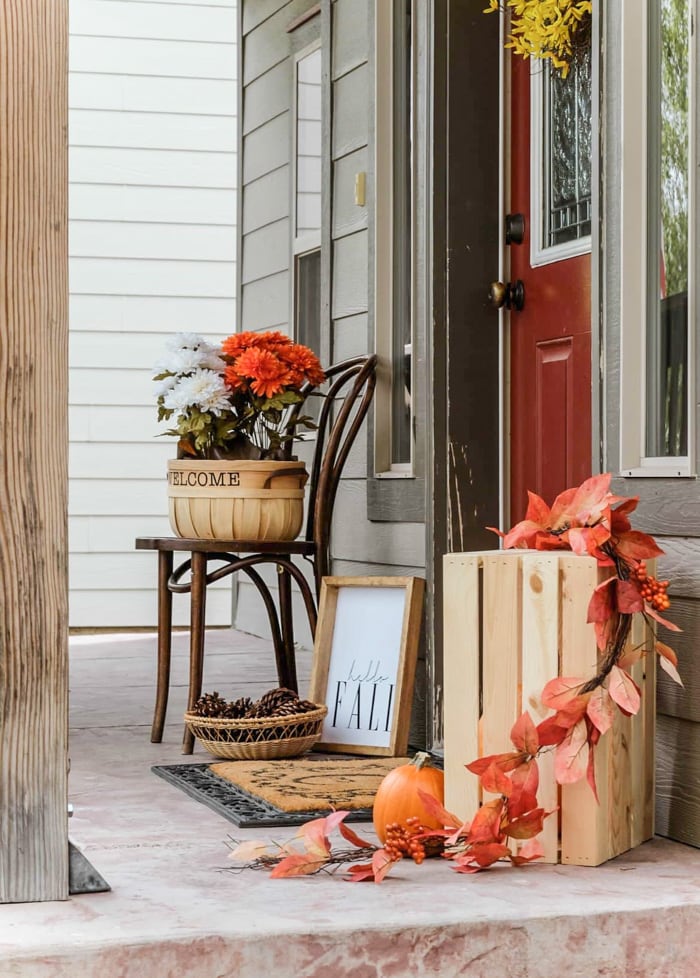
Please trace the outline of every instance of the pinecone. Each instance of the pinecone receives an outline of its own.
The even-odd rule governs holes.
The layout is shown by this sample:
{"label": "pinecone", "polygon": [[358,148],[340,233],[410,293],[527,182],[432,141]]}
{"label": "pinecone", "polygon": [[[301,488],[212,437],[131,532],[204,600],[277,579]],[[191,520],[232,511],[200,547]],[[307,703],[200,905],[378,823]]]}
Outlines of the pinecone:
{"label": "pinecone", "polygon": [[230,712],[226,715],[234,719],[240,719],[248,715],[248,712],[254,704],[249,697],[242,697],[229,704],[229,708]]}
{"label": "pinecone", "polygon": [[197,700],[190,712],[202,717],[217,718],[226,716],[226,712],[229,706],[228,702],[218,694],[215,690],[213,693],[206,693]]}
{"label": "pinecone", "polygon": [[[299,701],[298,694],[291,690],[280,687],[271,690],[264,694],[251,708],[246,715],[252,718],[261,718],[282,715],[297,712],[296,707]],[[279,712],[281,708],[285,708],[293,704],[295,708],[290,710],[286,710],[284,714]]]}

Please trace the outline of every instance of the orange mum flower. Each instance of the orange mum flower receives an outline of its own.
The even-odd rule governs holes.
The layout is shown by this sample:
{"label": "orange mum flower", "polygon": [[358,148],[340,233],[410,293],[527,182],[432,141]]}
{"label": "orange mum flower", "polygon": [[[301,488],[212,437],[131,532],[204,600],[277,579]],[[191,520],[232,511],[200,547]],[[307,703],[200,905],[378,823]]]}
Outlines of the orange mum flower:
{"label": "orange mum flower", "polygon": [[233,369],[239,378],[245,378],[250,380],[250,387],[257,395],[265,397],[272,397],[281,392],[290,382],[289,368],[272,352],[263,348],[251,347],[243,352],[235,361]]}
{"label": "orange mum flower", "polygon": [[222,342],[222,350],[229,358],[234,359],[248,348],[276,349],[277,347],[291,344],[291,340],[284,334],[278,331],[270,331],[261,333],[248,331],[231,335]]}
{"label": "orange mum flower", "polygon": [[311,350],[301,344],[293,344],[279,351],[280,358],[288,365],[291,377],[292,386],[298,387],[306,380],[315,385],[322,383],[325,378],[325,374],[317,357]]}

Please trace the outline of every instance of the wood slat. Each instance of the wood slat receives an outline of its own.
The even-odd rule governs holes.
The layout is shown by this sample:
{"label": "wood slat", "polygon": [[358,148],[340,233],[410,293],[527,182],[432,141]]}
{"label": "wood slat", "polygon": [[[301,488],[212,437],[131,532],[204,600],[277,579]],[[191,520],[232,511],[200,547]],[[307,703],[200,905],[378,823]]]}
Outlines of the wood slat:
{"label": "wood slat", "polygon": [[6,422],[0,433],[0,452],[3,457],[0,498],[0,621],[0,902],[63,900],[68,898],[67,787],[68,670],[67,651],[68,611],[66,566],[68,285],[67,280],[67,118],[68,0],[6,0],[0,6],[0,117],[3,121],[0,155],[0,249],[3,270],[0,282],[0,378]]}
{"label": "wood slat", "polygon": [[[559,672],[560,604],[559,596],[560,582],[560,563],[557,554],[525,554],[521,557],[522,591],[522,632],[521,699],[517,716],[527,710],[536,725],[551,711],[541,704],[540,693],[545,684]],[[554,754],[550,752],[538,759],[540,778],[538,801],[546,811],[555,811],[559,803],[559,792],[554,773]],[[555,814],[546,820],[540,837],[545,853],[544,862],[557,863],[559,842],[558,819]]]}
{"label": "wood slat", "polygon": [[476,555],[462,554],[447,554],[443,560],[444,680],[445,802],[446,808],[464,820],[472,816],[479,806],[480,796],[478,779],[465,770],[465,764],[479,755],[478,728],[474,723],[464,722],[464,717],[478,716],[480,711],[480,561]]}

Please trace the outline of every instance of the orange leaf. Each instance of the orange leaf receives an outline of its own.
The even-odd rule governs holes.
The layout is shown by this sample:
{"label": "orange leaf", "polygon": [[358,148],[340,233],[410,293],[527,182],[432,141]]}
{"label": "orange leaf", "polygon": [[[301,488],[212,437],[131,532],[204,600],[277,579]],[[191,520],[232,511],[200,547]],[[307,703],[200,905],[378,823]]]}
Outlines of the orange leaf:
{"label": "orange leaf", "polygon": [[482,805],[477,812],[473,819],[469,830],[468,841],[471,843],[501,841],[500,823],[504,808],[504,802],[500,797]]}
{"label": "orange leaf", "polygon": [[609,692],[604,686],[598,686],[592,693],[588,703],[586,712],[592,722],[601,734],[605,734],[611,727],[614,719],[614,706]]}
{"label": "orange leaf", "polygon": [[664,643],[657,641],[655,644],[655,650],[659,656],[666,659],[677,667],[678,663],[678,659],[674,650]]}
{"label": "orange leaf", "polygon": [[[465,871],[469,871],[468,866],[473,863],[481,869],[486,868],[501,859],[509,855],[510,851],[506,844],[494,842],[488,843],[479,843],[470,847],[470,849],[456,860],[458,872]],[[465,867],[461,870],[459,867]]]}
{"label": "orange leaf", "polygon": [[515,747],[519,750],[529,755],[534,756],[540,748],[538,734],[529,712],[525,711],[521,715],[512,728],[510,734],[510,738]]}
{"label": "orange leaf", "polygon": [[635,715],[639,710],[641,703],[640,689],[629,674],[617,666],[613,666],[609,675],[608,686],[609,693],[612,698],[626,715]]}
{"label": "orange leaf", "polygon": [[507,772],[512,770],[522,763],[523,755],[518,752],[510,752],[502,754],[491,755],[477,759],[466,765],[467,770],[480,777],[489,767],[494,762],[502,771]]}
{"label": "orange leaf", "polygon": [[541,532],[543,528],[540,524],[530,520],[523,520],[517,524],[505,535],[503,545],[505,549],[531,547],[537,534]]}
{"label": "orange leaf", "polygon": [[341,822],[338,827],[341,835],[349,842],[353,845],[359,848],[371,848],[374,844],[359,837],[345,822]]}
{"label": "orange leaf", "polygon": [[537,792],[539,784],[539,770],[535,758],[517,768],[511,776],[512,790],[508,802],[508,819],[512,820],[537,807]]}
{"label": "orange leaf", "polygon": [[587,769],[589,749],[587,728],[584,720],[580,720],[569,731],[566,737],[557,747],[555,757],[555,778],[559,784],[567,784],[574,783],[585,777]]}
{"label": "orange leaf", "polygon": [[510,795],[512,788],[511,780],[506,776],[496,763],[492,763],[480,777],[480,782],[483,790],[487,792],[506,796]]}
{"label": "orange leaf", "polygon": [[533,492],[528,490],[528,505],[525,520],[536,522],[542,527],[547,527],[551,512],[550,508],[540,496]]}
{"label": "orange leaf", "polygon": [[590,745],[588,762],[586,775],[589,786],[590,786],[597,803],[600,804],[595,777],[594,754],[594,749],[592,744]]}
{"label": "orange leaf", "polygon": [[598,549],[610,539],[610,531],[604,523],[599,523],[592,527],[572,527],[567,534],[571,548],[574,553],[581,555],[600,556],[607,561],[606,556]]}
{"label": "orange leaf", "polygon": [[577,694],[579,688],[585,683],[585,679],[568,677],[558,677],[549,681],[544,687],[541,694],[541,701],[543,705],[552,709],[559,710],[574,698]]}
{"label": "orange leaf", "polygon": [[626,532],[630,530],[631,524],[627,518],[628,514],[634,511],[637,507],[639,500],[639,496],[634,497],[629,497],[620,505],[611,511],[611,530],[614,535],[618,535]]}
{"label": "orange leaf", "polygon": [[544,857],[544,849],[539,839],[533,837],[522,845],[519,849],[516,855],[511,855],[511,860],[514,865],[519,866],[540,858]]}
{"label": "orange leaf", "polygon": [[614,616],[605,621],[595,623],[595,628],[597,647],[604,652],[614,638],[615,625],[617,618]]}
{"label": "orange leaf", "polygon": [[347,815],[348,811],[336,811],[325,817],[312,820],[302,825],[297,832],[297,837],[301,838],[306,849],[309,854],[325,858],[330,851],[331,847],[328,838],[329,834],[340,824]]}
{"label": "orange leaf", "polygon": [[552,517],[557,516],[558,521],[557,525],[564,523],[575,526],[591,525],[600,520],[612,500],[609,490],[611,478],[611,472],[591,477],[574,490],[567,490],[556,499],[552,507]]}
{"label": "orange leaf", "polygon": [[375,851],[372,858],[372,865],[374,873],[374,879],[376,883],[381,883],[391,868],[395,865],[398,860],[392,860],[388,855],[385,849],[382,848]]}
{"label": "orange leaf", "polygon": [[514,819],[505,826],[503,830],[508,837],[516,839],[529,839],[537,835],[542,831],[544,818],[551,813],[545,813],[544,809],[537,808]]}
{"label": "orange leaf", "polygon": [[578,695],[563,706],[558,710],[555,717],[558,725],[567,729],[571,728],[575,724],[584,717],[591,694],[589,691],[588,693]]}
{"label": "orange leaf", "polygon": [[277,864],[270,874],[271,878],[286,878],[313,874],[327,862],[327,858],[323,858],[315,857],[309,854],[295,854],[287,857]]}
{"label": "orange leaf", "polygon": [[374,873],[374,869],[371,863],[366,864],[357,864],[353,865],[348,868],[348,875],[346,879],[351,882],[356,882],[369,881],[374,882],[375,877]]}
{"label": "orange leaf", "polygon": [[432,795],[418,788],[417,793],[420,800],[427,813],[440,821],[445,828],[455,828],[461,824],[461,820],[453,814],[447,811],[441,803]]}

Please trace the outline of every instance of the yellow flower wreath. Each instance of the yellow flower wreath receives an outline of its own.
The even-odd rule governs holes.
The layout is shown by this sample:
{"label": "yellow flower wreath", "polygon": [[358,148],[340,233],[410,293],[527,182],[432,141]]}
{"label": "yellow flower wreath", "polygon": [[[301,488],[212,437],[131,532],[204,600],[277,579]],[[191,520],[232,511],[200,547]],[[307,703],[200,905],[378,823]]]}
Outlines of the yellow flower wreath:
{"label": "yellow flower wreath", "polygon": [[511,7],[511,32],[506,46],[525,58],[532,57],[550,60],[554,68],[560,70],[563,78],[568,75],[573,51],[572,37],[579,28],[582,20],[593,11],[591,0],[505,0],[505,8],[499,0],[490,0],[485,13],[494,12]]}

